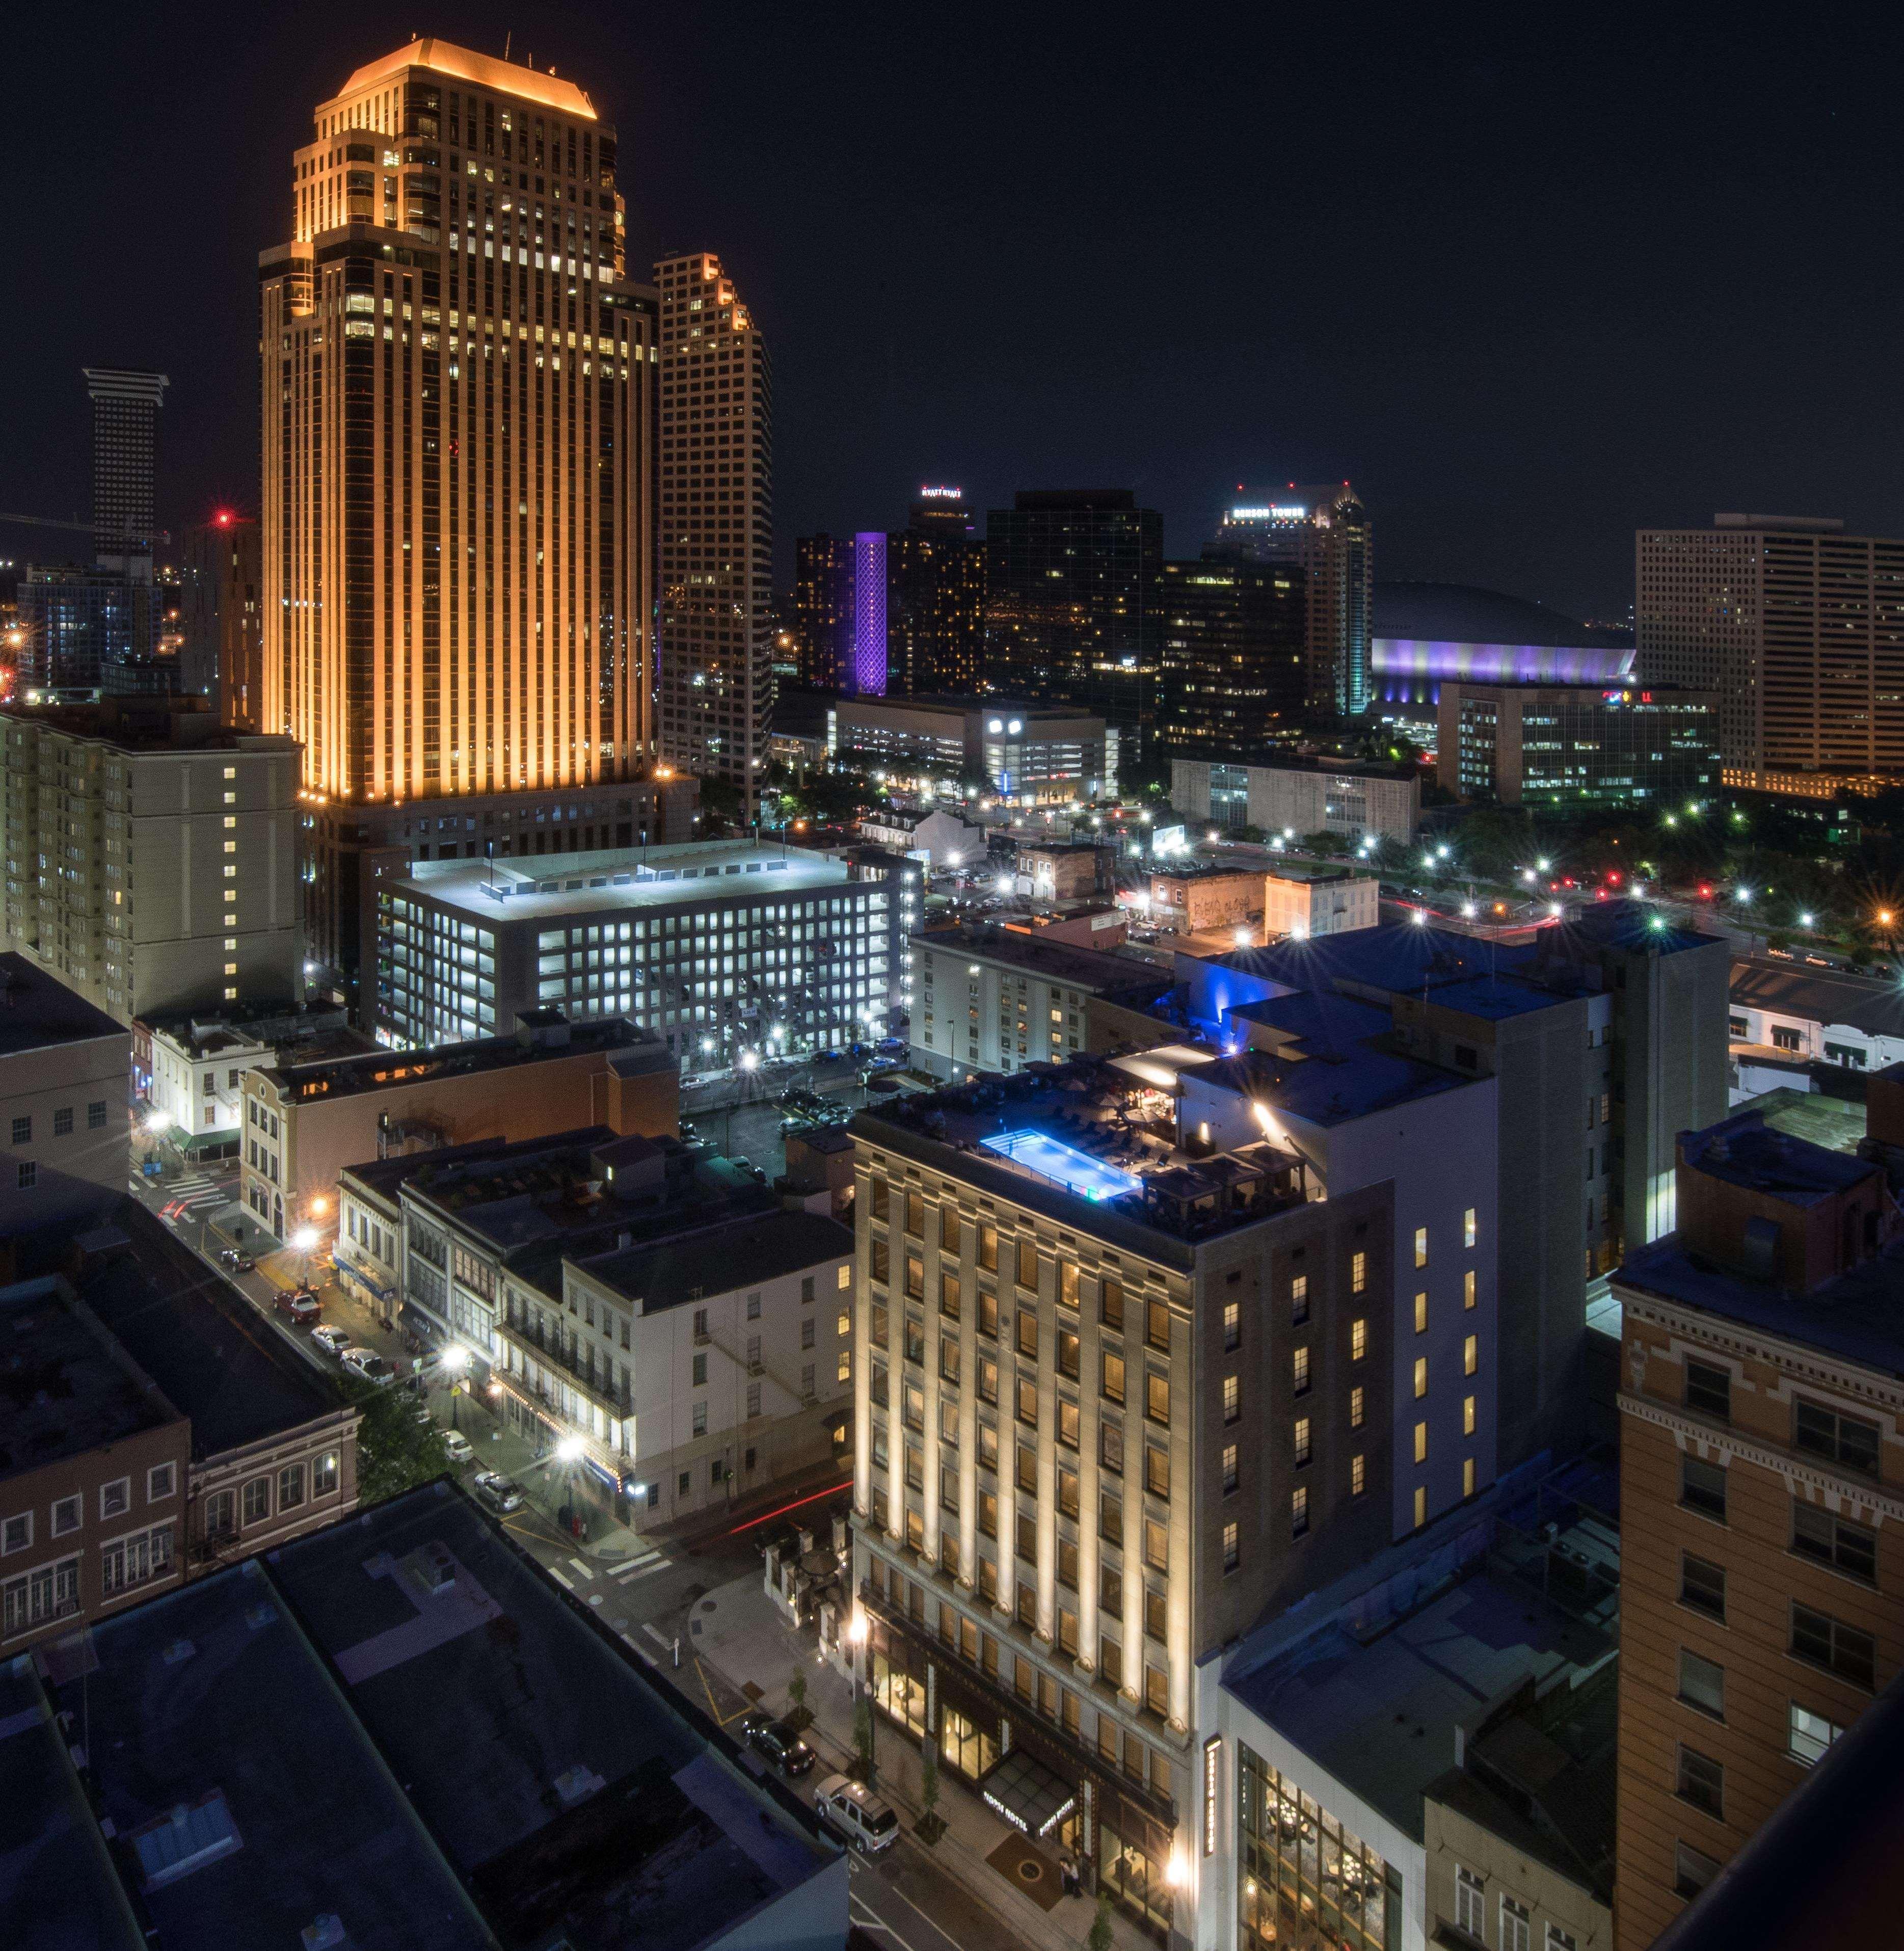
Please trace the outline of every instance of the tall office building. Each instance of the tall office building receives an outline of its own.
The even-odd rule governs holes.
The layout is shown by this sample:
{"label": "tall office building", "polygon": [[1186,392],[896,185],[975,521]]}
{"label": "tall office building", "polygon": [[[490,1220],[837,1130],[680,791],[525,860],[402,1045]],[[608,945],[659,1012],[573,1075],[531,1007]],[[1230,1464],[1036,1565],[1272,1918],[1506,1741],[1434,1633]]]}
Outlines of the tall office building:
{"label": "tall office building", "polygon": [[988,514],[985,682],[988,691],[1041,703],[1080,705],[1117,727],[1125,759],[1141,754],[1156,728],[1156,587],[1162,560],[1162,517],[1156,510],[1139,508],[1130,490],[1020,491],[1010,509],[992,509]]}
{"label": "tall office building", "polygon": [[1213,557],[1301,565],[1306,576],[1308,707],[1313,713],[1341,716],[1359,715],[1369,707],[1372,636],[1372,529],[1366,510],[1347,481],[1326,486],[1289,489],[1284,498],[1269,504],[1232,507],[1204,553]]}
{"label": "tall office building", "polygon": [[977,689],[984,657],[985,545],[969,529],[959,489],[927,486],[913,504],[907,528],[890,532],[861,532],[849,538],[821,533],[799,538],[797,548],[796,606],[803,682],[854,696],[971,696]]}
{"label": "tall office building", "polygon": [[1163,563],[1158,587],[1162,736],[1185,752],[1254,752],[1300,725],[1307,697],[1306,575],[1300,565],[1209,560]]}
{"label": "tall office building", "polygon": [[1636,670],[1644,681],[1717,692],[1720,701],[1720,743],[1727,784],[1833,795],[1845,779],[1904,772],[1904,542],[1845,535],[1838,520],[1719,514],[1710,529],[1640,530],[1637,540]]}
{"label": "tall office building", "polygon": [[186,534],[183,560],[181,689],[212,700],[226,724],[256,728],[262,707],[262,613],[259,530],[258,523],[225,509]]}
{"label": "tall office building", "polygon": [[161,373],[139,370],[92,367],[84,371],[92,409],[92,519],[97,565],[148,583],[151,580],[153,545],[156,528],[156,460],[158,419],[168,378]]}
{"label": "tall office building", "polygon": [[751,798],[765,756],[773,687],[771,382],[766,347],[717,257],[704,251],[665,257],[655,267],[660,295],[660,749],[663,757],[694,773],[725,781]]}
{"label": "tall office building", "polygon": [[653,295],[625,282],[615,136],[574,83],[429,39],[358,70],[316,111],[313,139],[294,156],[290,239],[261,256],[263,726],[298,738],[314,830],[311,947],[348,989],[359,851],[370,810],[470,794],[562,795],[629,777],[648,751]]}

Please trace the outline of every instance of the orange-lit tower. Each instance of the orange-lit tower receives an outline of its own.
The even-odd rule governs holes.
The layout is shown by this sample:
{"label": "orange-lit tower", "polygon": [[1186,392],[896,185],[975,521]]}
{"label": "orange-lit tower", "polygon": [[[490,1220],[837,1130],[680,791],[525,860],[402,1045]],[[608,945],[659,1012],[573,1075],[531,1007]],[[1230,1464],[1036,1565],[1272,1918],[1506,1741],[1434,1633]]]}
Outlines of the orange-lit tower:
{"label": "orange-lit tower", "polygon": [[548,794],[626,779],[646,760],[650,734],[654,295],[626,282],[614,135],[574,83],[433,39],[420,39],[358,70],[315,111],[313,140],[295,152],[290,240],[261,256],[263,726],[299,738],[315,843],[307,919],[315,954],[338,962],[354,896],[341,854],[376,837],[367,811],[453,797]]}

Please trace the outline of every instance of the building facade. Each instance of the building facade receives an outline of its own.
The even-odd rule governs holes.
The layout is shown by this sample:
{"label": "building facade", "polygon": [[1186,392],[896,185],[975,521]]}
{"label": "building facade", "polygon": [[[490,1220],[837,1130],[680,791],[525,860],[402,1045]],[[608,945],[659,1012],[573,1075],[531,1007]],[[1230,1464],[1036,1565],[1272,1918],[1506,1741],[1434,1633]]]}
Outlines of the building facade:
{"label": "building facade", "polygon": [[885,771],[897,783],[924,796],[966,797],[974,790],[1012,804],[1044,806],[1115,794],[1119,737],[1103,717],[1068,709],[969,698],[886,699],[841,698],[834,712],[835,748],[839,758],[866,769]]}
{"label": "building facade", "polygon": [[1561,809],[1709,798],[1721,784],[1720,701],[1716,694],[1633,684],[1568,687],[1474,683],[1444,680],[1440,686],[1437,766],[1440,784],[1464,799]]}
{"label": "building facade", "polygon": [[[1092,1140],[1093,1110],[1146,1103],[1155,1090],[1135,1057],[1087,1067],[1007,1085],[1005,1123],[971,1090],[908,1100],[857,1120],[859,1347],[854,1577],[869,1625],[866,1673],[880,1707],[1016,1826],[1077,1853],[1088,1878],[1173,1941],[1192,1941],[1208,1725],[1198,1703],[1198,1666],[1215,1649],[1492,1481],[1491,1417],[1474,1401],[1491,1372],[1493,1181],[1491,1084],[1440,1087],[1425,1072],[1384,1108],[1339,1119],[1303,1067],[1209,1076],[1204,1101],[1178,1109],[1178,1150],[1150,1161]],[[1409,1291],[1428,1294],[1425,1335],[1453,1351],[1434,1399]],[[1440,1121],[1446,1143],[1423,1144],[1417,1120]]]}
{"label": "building facade", "polygon": [[289,239],[261,255],[263,726],[298,740],[307,804],[326,813],[314,829],[317,880],[335,880],[354,809],[482,794],[586,788],[626,779],[645,760],[650,738],[654,299],[625,280],[614,136],[574,83],[430,39],[359,69],[315,111],[313,136],[292,158]]}
{"label": "building facade", "polygon": [[1172,758],[1172,804],[1192,821],[1234,832],[1247,826],[1270,834],[1334,834],[1359,846],[1364,839],[1389,839],[1406,845],[1419,825],[1421,777],[1416,768],[1338,765],[1294,759],[1256,760],[1238,754],[1206,759]]}
{"label": "building facade", "polygon": [[211,699],[223,723],[235,728],[257,732],[263,728],[262,606],[261,537],[257,522],[222,510],[211,521],[188,531],[184,550],[180,687],[184,691]]}
{"label": "building facade", "polygon": [[957,1082],[979,1072],[1013,1072],[1032,1065],[1065,1061],[1089,1048],[1086,1012],[1092,998],[1139,986],[1150,972],[1144,965],[1082,947],[1005,929],[957,926],[928,930],[913,941],[915,1002],[910,1033],[913,1066],[932,1076]]}
{"label": "building facade", "polygon": [[1372,526],[1366,509],[1347,482],[1320,487],[1294,488],[1268,504],[1233,507],[1226,512],[1206,553],[1218,559],[1300,565],[1304,572],[1308,705],[1310,710],[1336,716],[1359,715],[1371,703],[1373,580]]}
{"label": "building facade", "polygon": [[255,1066],[242,1072],[245,1123],[240,1196],[261,1230],[282,1240],[305,1224],[326,1238],[338,1229],[336,1188],[340,1172],[361,1161],[489,1139],[508,1133],[530,1138],[600,1121],[620,1134],[672,1134],[679,1126],[678,1069],[656,1039],[620,1019],[571,1025],[557,1012],[538,1012],[513,1035],[395,1056],[385,1053]]}
{"label": "building facade", "polygon": [[772,406],[770,367],[764,341],[717,257],[707,251],[668,257],[654,267],[660,301],[657,417],[660,432],[658,750],[673,765],[739,788],[751,806],[763,768],[773,695]]}
{"label": "building facade", "polygon": [[1625,1334],[1620,1409],[1621,1495],[1627,1550],[1622,1657],[1615,1943],[1649,1946],[1773,1813],[1904,1663],[1904,1618],[1896,1602],[1904,1471],[1896,1432],[1904,1406],[1904,1356],[1895,1262],[1882,1253],[1898,1225],[1891,1188],[1900,1138],[1894,1100],[1874,1092],[1874,1160],[1832,1152],[1771,1131],[1751,1111],[1681,1138],[1678,1236],[1629,1258],[1615,1280]]}
{"label": "building facade", "polygon": [[1103,718],[1141,752],[1157,729],[1157,582],[1162,564],[1162,517],[1156,510],[1139,508],[1131,490],[1019,491],[1010,509],[992,509],[988,514],[985,685],[988,691],[1043,704],[1069,704]]}
{"label": "building facade", "polygon": [[1846,535],[1836,519],[1718,514],[1709,530],[1641,530],[1637,537],[1636,669],[1642,680],[1715,693],[1726,784],[1800,791],[1904,770],[1904,541]]}
{"label": "building facade", "polygon": [[1131,899],[1153,926],[1185,936],[1209,929],[1261,919],[1265,883],[1260,872],[1206,865],[1179,864],[1153,867],[1145,877],[1143,889]]}
{"label": "building facade", "polygon": [[734,841],[571,857],[561,863],[424,862],[379,888],[377,1035],[392,1047],[410,1047],[494,1035],[522,1012],[554,1007],[575,1020],[623,1016],[657,1036],[684,1070],[719,1070],[772,1052],[790,1055],[847,1044],[884,1027],[910,993],[907,941],[919,910],[921,868],[908,861],[891,885],[860,865],[834,856]]}
{"label": "building facade", "polygon": [[1306,570],[1300,563],[1213,560],[1163,563],[1158,583],[1161,738],[1172,748],[1199,752],[1253,748],[1300,725],[1308,697],[1308,608]]}
{"label": "building facade", "polygon": [[1380,919],[1380,881],[1374,876],[1355,874],[1347,869],[1324,869],[1306,872],[1286,872],[1268,875],[1265,879],[1262,920],[1266,941],[1285,936],[1301,939],[1377,926]]}
{"label": "building facade", "polygon": [[290,1000],[302,991],[298,918],[298,747],[291,738],[228,731],[202,701],[150,700],[0,710],[0,790],[5,790],[7,850],[4,945],[23,954],[120,1022],[165,1010],[256,998]]}

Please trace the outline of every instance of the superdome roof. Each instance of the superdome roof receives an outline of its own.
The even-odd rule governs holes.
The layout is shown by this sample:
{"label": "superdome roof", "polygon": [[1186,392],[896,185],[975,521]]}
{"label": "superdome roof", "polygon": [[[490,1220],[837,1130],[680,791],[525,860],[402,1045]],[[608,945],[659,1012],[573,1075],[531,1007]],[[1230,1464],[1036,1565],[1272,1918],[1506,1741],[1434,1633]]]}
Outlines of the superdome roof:
{"label": "superdome roof", "polygon": [[1377,581],[1374,585],[1372,635],[1379,638],[1547,647],[1611,647],[1631,641],[1625,634],[1588,626],[1544,605],[1502,592],[1475,586],[1430,581]]}

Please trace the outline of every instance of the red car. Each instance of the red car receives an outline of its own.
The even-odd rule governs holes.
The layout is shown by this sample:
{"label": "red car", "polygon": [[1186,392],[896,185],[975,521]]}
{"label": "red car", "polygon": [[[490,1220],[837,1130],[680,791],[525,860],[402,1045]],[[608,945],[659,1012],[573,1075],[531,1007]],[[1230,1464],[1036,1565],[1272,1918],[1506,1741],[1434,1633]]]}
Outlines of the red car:
{"label": "red car", "polygon": [[279,1291],[274,1300],[278,1311],[290,1318],[295,1325],[305,1327],[314,1325],[320,1319],[322,1309],[315,1294],[302,1288],[295,1291]]}

